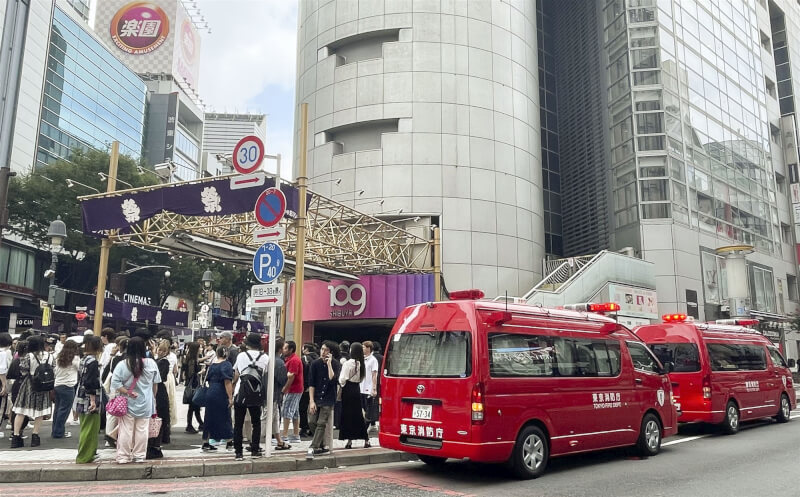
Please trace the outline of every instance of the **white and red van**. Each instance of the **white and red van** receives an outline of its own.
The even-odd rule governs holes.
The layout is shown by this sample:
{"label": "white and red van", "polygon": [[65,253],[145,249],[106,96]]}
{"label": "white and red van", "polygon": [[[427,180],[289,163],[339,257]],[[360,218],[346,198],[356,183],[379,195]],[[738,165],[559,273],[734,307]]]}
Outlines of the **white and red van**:
{"label": "white and red van", "polygon": [[[671,384],[663,366],[639,338],[613,320],[598,314],[477,300],[457,300],[410,306],[400,314],[390,336],[383,366],[380,444],[384,447],[415,453],[427,464],[438,464],[450,458],[492,463],[506,462],[523,479],[542,475],[551,457],[635,444],[645,457],[659,453],[662,438],[677,433],[677,412],[671,397]],[[451,298],[482,298],[480,291],[451,292]]]}
{"label": "white and red van", "polygon": [[679,406],[679,422],[700,422],[720,424],[725,431],[732,434],[738,431],[740,422],[765,417],[774,417],[781,422],[789,421],[790,413],[796,402],[791,372],[779,350],[762,334],[743,325],[756,324],[757,320],[725,320],[733,324],[688,322],[683,314],[664,315],[666,323],[640,326],[634,329],[634,333],[644,340],[661,361],[674,364],[669,375],[672,382],[675,401]]}

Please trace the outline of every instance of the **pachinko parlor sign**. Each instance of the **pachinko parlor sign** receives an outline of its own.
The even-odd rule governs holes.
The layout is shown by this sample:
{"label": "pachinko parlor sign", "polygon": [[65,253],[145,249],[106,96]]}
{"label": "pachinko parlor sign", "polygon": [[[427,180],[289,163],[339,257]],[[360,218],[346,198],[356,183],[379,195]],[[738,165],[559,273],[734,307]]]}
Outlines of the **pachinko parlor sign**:
{"label": "pachinko parlor sign", "polygon": [[168,16],[160,7],[148,2],[132,2],[119,9],[112,19],[110,27],[111,37],[117,47],[129,54],[138,55],[151,53],[162,45],[166,40],[169,33],[170,25]]}

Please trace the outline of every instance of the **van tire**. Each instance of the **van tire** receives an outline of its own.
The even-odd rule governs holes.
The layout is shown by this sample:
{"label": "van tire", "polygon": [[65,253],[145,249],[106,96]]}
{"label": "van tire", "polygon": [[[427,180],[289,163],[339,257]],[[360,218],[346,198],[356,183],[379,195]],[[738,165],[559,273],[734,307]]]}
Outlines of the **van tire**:
{"label": "van tire", "polygon": [[774,418],[780,423],[785,423],[790,421],[791,405],[789,397],[785,393],[781,395],[780,405],[778,413]]}
{"label": "van tire", "polygon": [[427,465],[435,467],[442,466],[445,462],[447,458],[434,456],[425,455],[417,454],[418,459]]}
{"label": "van tire", "polygon": [[549,458],[549,447],[547,438],[543,431],[537,426],[530,425],[523,428],[516,440],[511,457],[508,462],[510,468],[517,477],[521,479],[532,479],[541,476],[545,471]]}
{"label": "van tire", "polygon": [[729,400],[726,406],[725,415],[722,425],[723,432],[730,435],[736,434],[739,430],[740,420],[740,413],[737,404],[733,400]]}
{"label": "van tire", "polygon": [[662,431],[661,424],[657,416],[652,413],[647,413],[642,420],[639,437],[636,446],[638,454],[642,457],[648,457],[657,455],[660,451],[662,439],[661,435]]}

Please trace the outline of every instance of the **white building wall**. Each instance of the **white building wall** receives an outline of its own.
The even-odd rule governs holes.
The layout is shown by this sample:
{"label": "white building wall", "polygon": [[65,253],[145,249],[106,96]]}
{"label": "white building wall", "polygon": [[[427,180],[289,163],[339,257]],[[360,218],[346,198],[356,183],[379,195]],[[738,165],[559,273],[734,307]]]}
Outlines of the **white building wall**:
{"label": "white building wall", "polygon": [[52,18],[52,3],[48,1],[35,1],[30,3],[30,8],[18,103],[11,156],[11,167],[14,172],[25,173],[31,170],[35,162],[36,145],[38,133],[42,95],[51,22]]}
{"label": "white building wall", "polygon": [[[297,103],[309,103],[309,167],[312,189],[367,212],[423,213],[441,216],[444,278],[448,289],[481,288],[490,296],[501,294],[519,295],[537,282],[544,253],[541,182],[536,23],[535,2],[381,0],[302,0],[299,19]],[[329,141],[325,133],[334,128],[378,120],[396,122],[397,132],[383,133],[376,148],[343,153],[340,145]],[[336,54],[336,45],[349,37],[381,30],[396,30],[396,41],[382,43],[382,56],[348,63]],[[331,181],[341,177],[340,185]]]}

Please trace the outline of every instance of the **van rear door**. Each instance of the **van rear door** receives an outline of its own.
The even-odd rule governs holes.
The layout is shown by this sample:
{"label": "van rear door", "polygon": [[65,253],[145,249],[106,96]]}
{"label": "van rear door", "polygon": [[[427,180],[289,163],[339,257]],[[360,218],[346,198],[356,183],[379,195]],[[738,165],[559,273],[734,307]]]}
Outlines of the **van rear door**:
{"label": "van rear door", "polygon": [[[385,376],[392,385],[392,399],[384,399],[385,403],[391,401],[396,416],[381,418],[382,430],[399,434],[401,444],[433,449],[442,448],[442,441],[469,442],[471,434],[471,405],[473,362],[473,339],[471,331],[430,330],[426,329],[395,334],[390,341],[385,364]],[[396,426],[384,426],[384,422],[392,423]]]}

